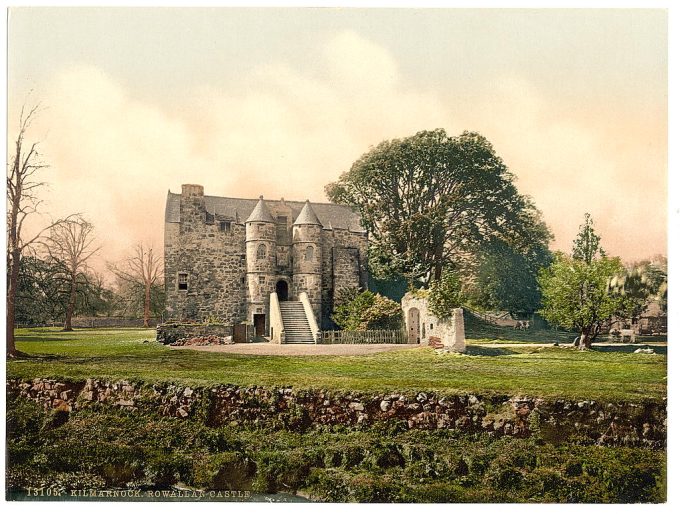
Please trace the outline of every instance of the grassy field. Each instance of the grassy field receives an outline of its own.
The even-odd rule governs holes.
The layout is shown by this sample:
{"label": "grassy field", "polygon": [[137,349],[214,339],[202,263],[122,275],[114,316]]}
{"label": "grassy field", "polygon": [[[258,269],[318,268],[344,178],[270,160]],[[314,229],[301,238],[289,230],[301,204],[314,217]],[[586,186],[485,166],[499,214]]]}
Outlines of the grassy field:
{"label": "grassy field", "polygon": [[471,392],[482,394],[518,394],[547,397],[624,400],[658,399],[666,396],[666,355],[632,355],[630,347],[623,346],[621,351],[594,350],[585,352],[562,348],[532,348],[522,347],[486,348],[469,339],[469,355],[437,355],[429,347],[365,356],[344,357],[330,356],[301,357],[228,355],[183,349],[170,349],[154,341],[154,331],[134,329],[83,329],[68,334],[54,328],[19,329],[17,348],[30,356],[8,363],[8,376],[28,378],[36,377],[129,379],[144,381],[169,381],[197,385],[227,383],[240,385],[291,386],[302,388],[323,388],[371,392],[432,390],[444,393]]}

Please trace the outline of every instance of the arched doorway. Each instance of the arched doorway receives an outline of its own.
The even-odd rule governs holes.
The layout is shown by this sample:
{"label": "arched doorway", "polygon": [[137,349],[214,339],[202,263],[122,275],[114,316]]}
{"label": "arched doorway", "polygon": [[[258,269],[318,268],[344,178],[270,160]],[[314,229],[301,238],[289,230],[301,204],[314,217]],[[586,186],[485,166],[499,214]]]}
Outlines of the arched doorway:
{"label": "arched doorway", "polygon": [[288,285],[286,281],[284,280],[279,280],[276,284],[276,290],[277,296],[279,301],[288,301]]}
{"label": "arched doorway", "polygon": [[411,307],[408,312],[408,344],[420,344],[419,332],[420,318],[419,310],[415,307]]}

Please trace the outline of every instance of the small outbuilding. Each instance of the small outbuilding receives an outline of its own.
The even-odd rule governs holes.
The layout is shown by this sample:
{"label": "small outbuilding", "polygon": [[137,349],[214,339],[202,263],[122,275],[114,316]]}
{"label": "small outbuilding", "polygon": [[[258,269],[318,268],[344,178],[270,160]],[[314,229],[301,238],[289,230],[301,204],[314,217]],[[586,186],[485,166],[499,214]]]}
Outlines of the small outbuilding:
{"label": "small outbuilding", "polygon": [[465,338],[463,308],[454,309],[449,317],[445,319],[436,318],[428,309],[428,301],[426,295],[408,292],[402,298],[401,303],[409,344],[428,344],[435,340],[441,343],[445,349],[464,352],[466,348]]}

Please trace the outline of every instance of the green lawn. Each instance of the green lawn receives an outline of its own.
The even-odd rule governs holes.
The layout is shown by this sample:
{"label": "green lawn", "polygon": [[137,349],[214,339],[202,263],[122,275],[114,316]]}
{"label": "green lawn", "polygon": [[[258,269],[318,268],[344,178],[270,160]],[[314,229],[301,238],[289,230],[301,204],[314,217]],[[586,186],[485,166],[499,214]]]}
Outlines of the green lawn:
{"label": "green lawn", "polygon": [[19,329],[17,347],[31,357],[8,362],[8,377],[39,377],[128,379],[146,381],[171,381],[195,385],[226,383],[241,385],[290,386],[301,388],[324,388],[372,392],[434,390],[444,393],[462,392],[516,394],[550,397],[623,400],[658,399],[666,396],[666,355],[633,355],[629,346],[620,352],[594,350],[585,352],[561,348],[484,348],[469,340],[469,355],[437,355],[429,347],[355,357],[319,356],[307,357],[231,355],[203,352],[187,349],[170,349],[154,341],[154,331],[134,329],[84,329],[68,334],[55,328]]}

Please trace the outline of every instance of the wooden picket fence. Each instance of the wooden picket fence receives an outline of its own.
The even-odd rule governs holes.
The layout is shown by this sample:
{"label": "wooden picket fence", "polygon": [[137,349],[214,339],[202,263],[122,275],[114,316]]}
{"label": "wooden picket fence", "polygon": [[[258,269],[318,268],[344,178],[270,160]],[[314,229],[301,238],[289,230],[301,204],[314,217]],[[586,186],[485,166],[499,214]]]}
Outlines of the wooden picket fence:
{"label": "wooden picket fence", "polygon": [[408,340],[407,334],[405,330],[368,330],[364,331],[321,331],[321,344],[406,344]]}

